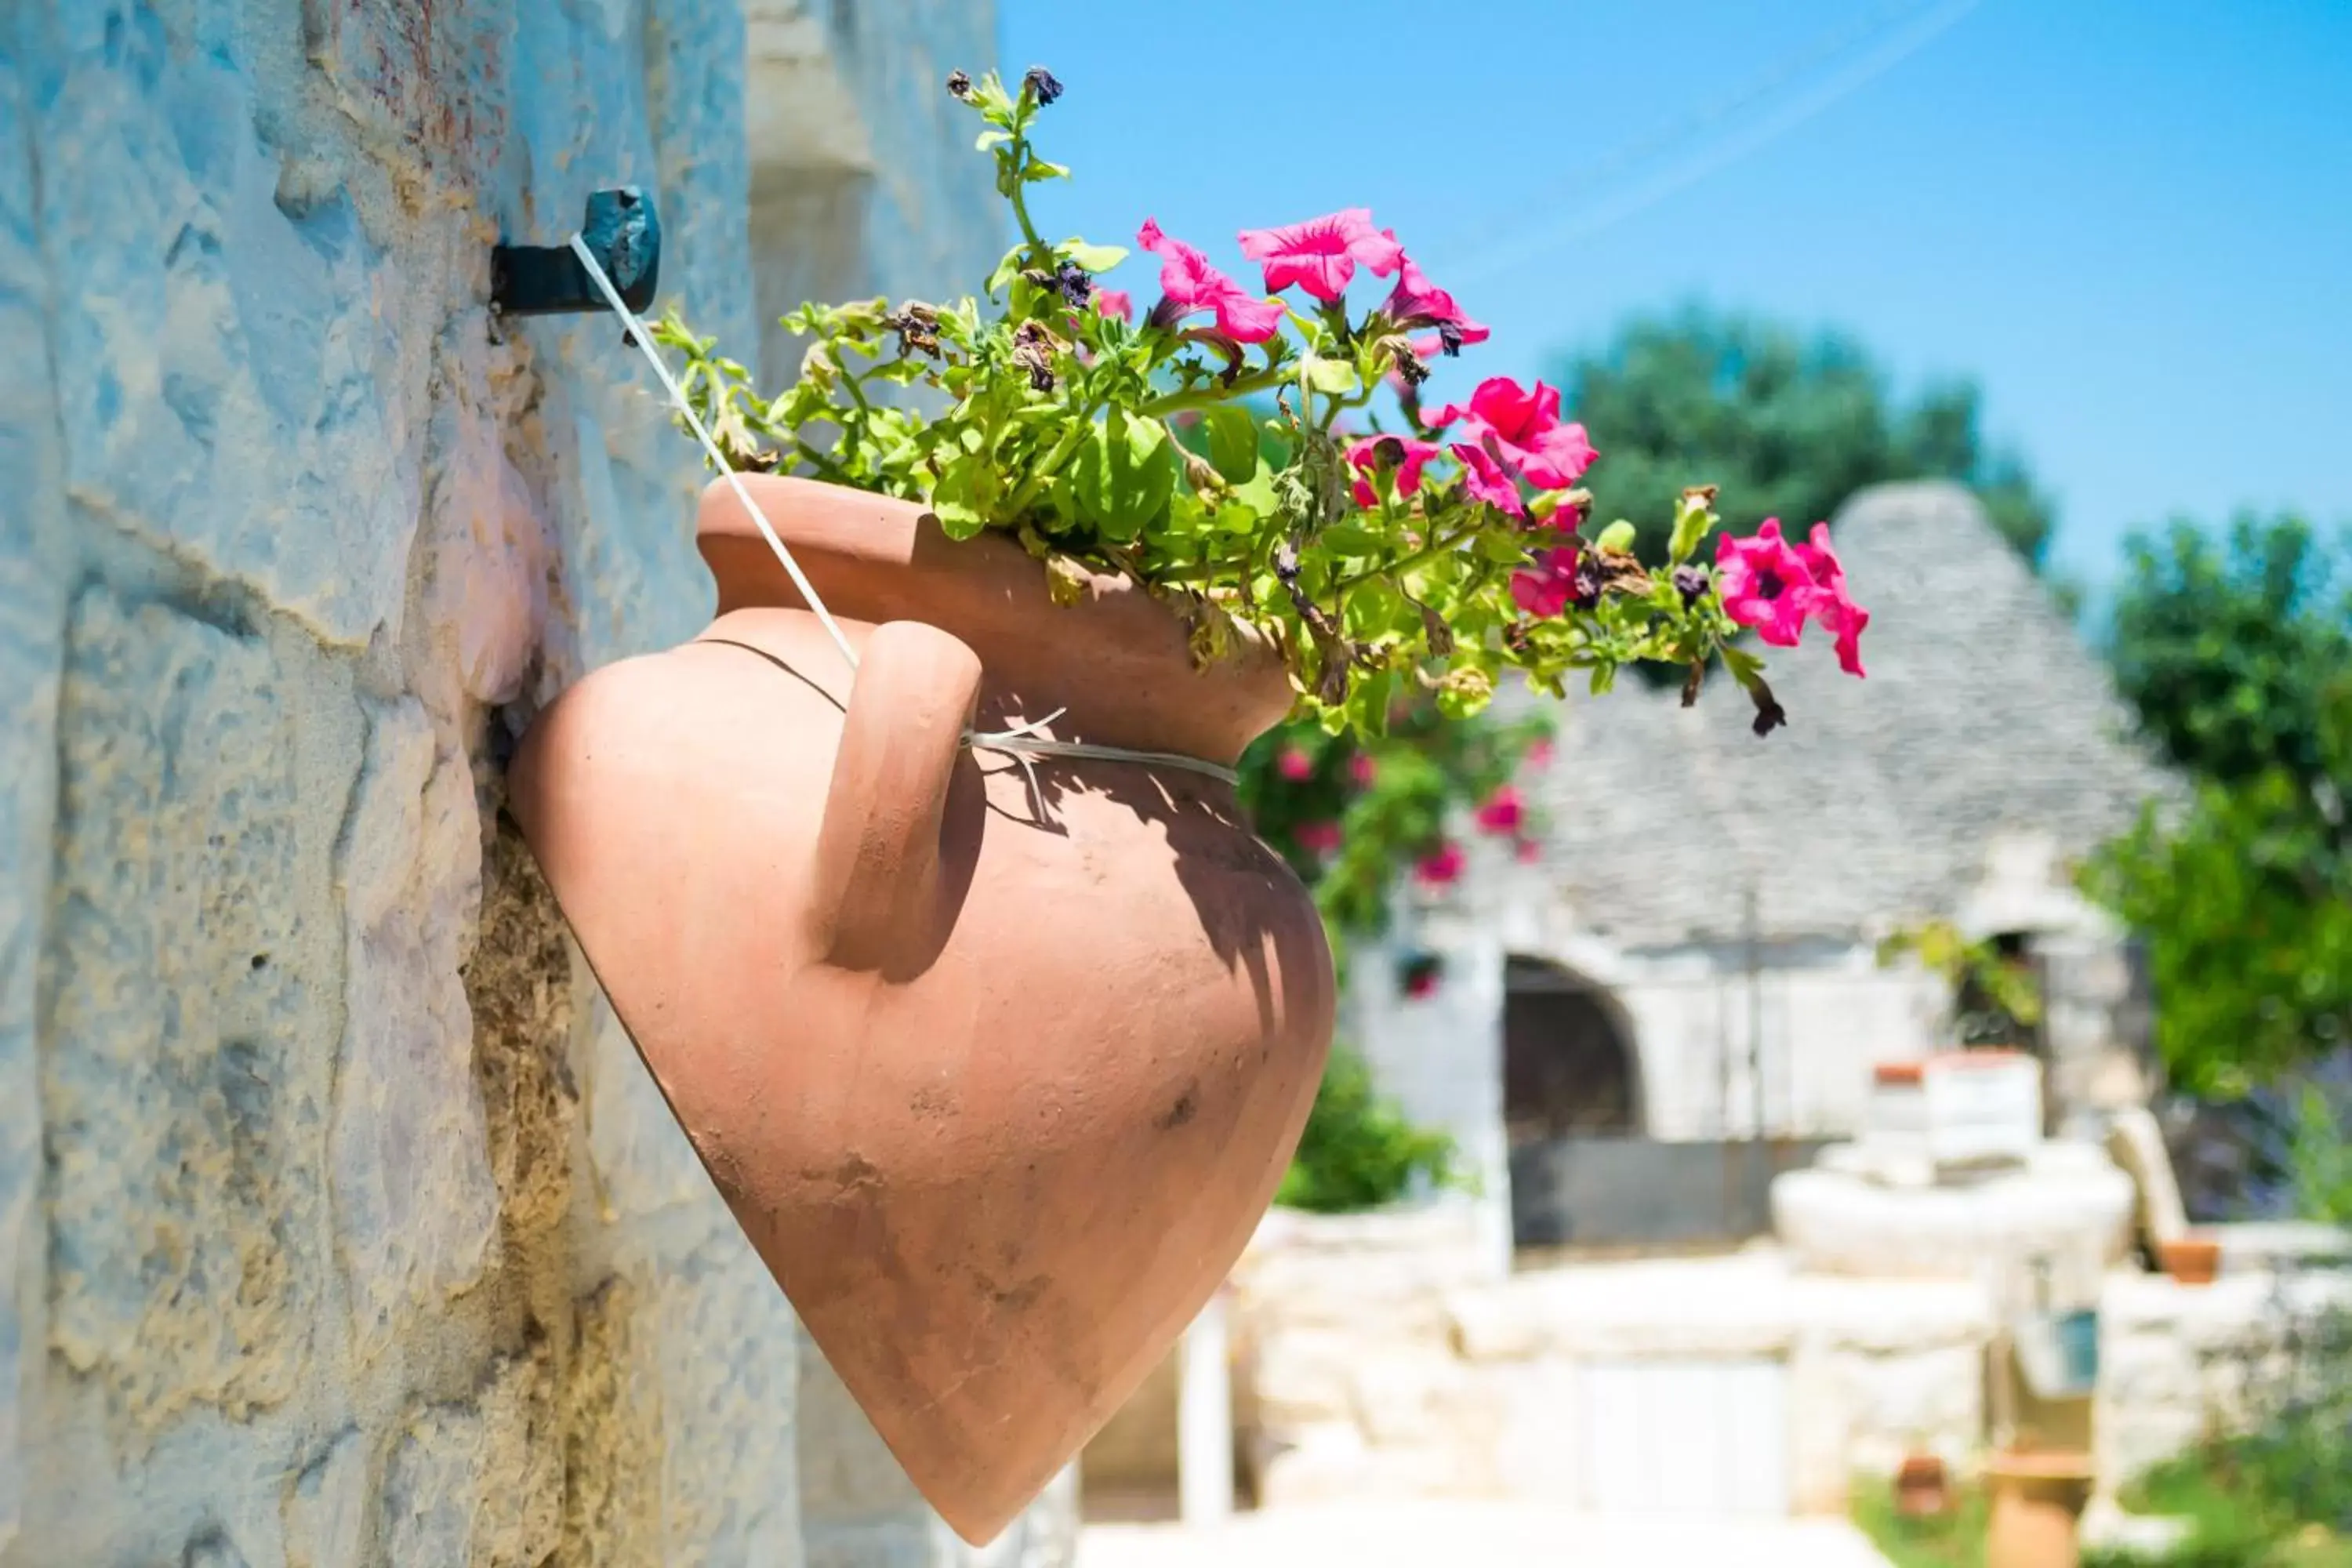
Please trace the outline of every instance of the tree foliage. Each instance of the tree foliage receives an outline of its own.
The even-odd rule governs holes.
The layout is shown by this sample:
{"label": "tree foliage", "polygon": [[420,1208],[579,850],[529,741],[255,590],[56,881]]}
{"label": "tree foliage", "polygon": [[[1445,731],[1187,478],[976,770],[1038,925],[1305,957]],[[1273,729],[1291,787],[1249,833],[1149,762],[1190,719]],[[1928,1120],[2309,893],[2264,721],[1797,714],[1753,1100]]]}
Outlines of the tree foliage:
{"label": "tree foliage", "polygon": [[2240,517],[2223,539],[2184,523],[2132,541],[2110,650],[2121,689],[2136,707],[2147,738],[2194,781],[2194,798],[2175,821],[2152,809],[2092,863],[2085,885],[2147,939],[2158,1005],[2158,1045],[2175,1082],[2193,1093],[2232,1099],[2352,1044],[2352,835],[2345,807],[2352,784],[2352,597],[2338,582],[2344,548],[2327,549],[2300,519]]}
{"label": "tree foliage", "polygon": [[1601,456],[1586,478],[1596,520],[1633,519],[1641,525],[1641,553],[1658,560],[1666,542],[1654,499],[1699,473],[1719,486],[1724,526],[1744,533],[1769,516],[1798,535],[1867,484],[1942,477],[1970,485],[2003,536],[2031,563],[2041,565],[2052,531],[2052,509],[2015,457],[1990,448],[1981,431],[1978,391],[1966,381],[1937,384],[1906,405],[1891,392],[1885,373],[1852,340],[1826,331],[1808,336],[1784,325],[1692,307],[1675,314],[1633,318],[1601,353],[1572,360],[1560,370],[1569,405],[1593,433]]}

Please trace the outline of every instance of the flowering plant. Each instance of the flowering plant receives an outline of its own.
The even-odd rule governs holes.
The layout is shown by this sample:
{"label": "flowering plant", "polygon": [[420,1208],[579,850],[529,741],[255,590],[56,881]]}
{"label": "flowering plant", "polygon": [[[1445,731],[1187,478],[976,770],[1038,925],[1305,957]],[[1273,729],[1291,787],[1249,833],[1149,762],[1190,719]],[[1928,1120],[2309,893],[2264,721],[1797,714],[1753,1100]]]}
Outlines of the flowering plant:
{"label": "flowering plant", "polygon": [[[1031,187],[1068,174],[1038,155],[1031,133],[1063,88],[1040,68],[1014,86],[953,74],[948,89],[975,114],[1020,237],[973,300],[803,306],[784,322],[810,341],[797,382],[772,399],[673,314],[656,335],[686,356],[685,387],[734,465],[796,468],[821,479],[922,502],[954,538],[997,530],[1041,561],[1052,598],[1075,603],[1092,571],[1119,573],[1181,611],[1203,665],[1253,637],[1281,652],[1307,717],[1332,733],[1381,734],[1399,700],[1427,692],[1448,718],[1481,710],[1507,669],[1557,696],[1572,675],[1601,692],[1626,663],[1651,658],[1686,668],[1686,702],[1717,656],[1754,698],[1759,734],[1783,721],[1756,657],[1732,642],[1743,626],[1784,647],[1819,621],[1855,674],[1864,613],[1852,603],[1823,530],[1798,546],[1769,524],[1752,540],[1722,540],[1716,571],[1690,559],[1715,522],[1710,488],[1675,499],[1669,559],[1654,571],[1633,554],[1633,524],[1615,522],[1586,539],[1590,495],[1574,487],[1596,455],[1582,426],[1563,419],[1557,389],[1493,376],[1458,403],[1423,407],[1426,363],[1489,337],[1364,208],[1239,235],[1241,255],[1263,269],[1259,293],[1146,217],[1136,242],[1159,262],[1160,298],[1138,321],[1129,294],[1099,280],[1128,258],[1120,247],[1044,237],[1029,207]],[[1375,303],[1350,305],[1360,275],[1391,281]],[[892,386],[929,388],[931,412],[885,395]],[[1396,426],[1384,426],[1372,405],[1385,385],[1396,394]]]}
{"label": "flowering plant", "polygon": [[1539,825],[1519,781],[1526,771],[1542,769],[1550,753],[1550,723],[1538,713],[1500,721],[1489,712],[1469,721],[1446,721],[1427,700],[1399,708],[1383,736],[1327,735],[1310,721],[1295,721],[1272,731],[1244,756],[1242,799],[1261,836],[1282,853],[1312,889],[1337,951],[1353,935],[1379,935],[1388,927],[1388,898],[1399,866],[1411,866],[1416,884],[1433,891],[1457,880],[1467,857],[1448,830],[1465,816],[1478,837],[1507,842],[1524,858],[1536,850]]}

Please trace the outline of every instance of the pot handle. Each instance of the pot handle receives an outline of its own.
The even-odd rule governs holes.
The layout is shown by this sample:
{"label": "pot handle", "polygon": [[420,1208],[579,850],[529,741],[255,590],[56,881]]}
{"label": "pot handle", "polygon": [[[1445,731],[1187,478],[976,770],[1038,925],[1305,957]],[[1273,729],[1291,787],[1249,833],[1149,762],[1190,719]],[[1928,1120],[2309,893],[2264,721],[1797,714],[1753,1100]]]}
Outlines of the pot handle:
{"label": "pot handle", "polygon": [[818,950],[834,966],[879,971],[896,956],[929,951],[938,911],[940,837],[949,786],[976,707],[982,666],[962,641],[926,623],[898,621],[879,625],[866,640],[848,701],[817,840],[814,908]]}

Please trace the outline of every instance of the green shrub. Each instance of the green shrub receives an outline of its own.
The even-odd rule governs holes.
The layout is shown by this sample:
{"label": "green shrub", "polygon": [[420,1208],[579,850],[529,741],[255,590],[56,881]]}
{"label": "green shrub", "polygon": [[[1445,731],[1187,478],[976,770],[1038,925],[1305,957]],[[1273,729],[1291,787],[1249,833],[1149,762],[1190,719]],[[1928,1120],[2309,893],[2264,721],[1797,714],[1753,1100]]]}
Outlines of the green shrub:
{"label": "green shrub", "polygon": [[1412,1125],[1393,1103],[1377,1093],[1369,1067],[1356,1054],[1335,1048],[1292,1164],[1276,1194],[1277,1205],[1315,1212],[1339,1213],[1374,1209],[1428,1188],[1456,1184],[1455,1149],[1450,1137]]}

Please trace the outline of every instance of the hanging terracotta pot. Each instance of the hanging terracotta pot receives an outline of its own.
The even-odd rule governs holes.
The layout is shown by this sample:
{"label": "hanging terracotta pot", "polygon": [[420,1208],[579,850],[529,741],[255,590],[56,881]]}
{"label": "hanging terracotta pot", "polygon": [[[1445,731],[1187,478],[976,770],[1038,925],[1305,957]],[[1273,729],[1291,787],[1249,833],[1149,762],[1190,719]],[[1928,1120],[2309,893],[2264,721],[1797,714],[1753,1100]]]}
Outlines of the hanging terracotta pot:
{"label": "hanging terracotta pot", "polygon": [[1332,1026],[1334,981],[1319,919],[1298,880],[1244,825],[1230,784],[1190,771],[1111,760],[1011,757],[965,746],[963,735],[1060,713],[1044,734],[1227,764],[1290,706],[1286,673],[1265,646],[1198,672],[1178,615],[1117,578],[1094,579],[1075,606],[1049,604],[1043,568],[1003,537],[950,542],[918,506],[802,479],[751,478],[759,503],[862,654],[855,679],[729,489],[705,492],[698,543],[719,587],[718,618],[691,644],[595,671],[541,713],[512,764],[510,805],[596,975],[715,1183],[826,1356],[925,1496],[967,1541],[992,1538],[1136,1388],[1222,1281],[1274,1194],[1317,1089]]}

